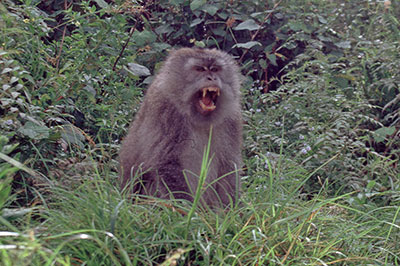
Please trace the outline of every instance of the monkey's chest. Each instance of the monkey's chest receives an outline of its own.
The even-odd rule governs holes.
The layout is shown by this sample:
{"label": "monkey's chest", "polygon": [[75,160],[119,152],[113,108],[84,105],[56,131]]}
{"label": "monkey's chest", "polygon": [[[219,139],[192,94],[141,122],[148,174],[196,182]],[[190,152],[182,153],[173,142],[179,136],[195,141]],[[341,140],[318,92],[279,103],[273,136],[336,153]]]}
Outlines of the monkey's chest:
{"label": "monkey's chest", "polygon": [[185,146],[183,150],[181,158],[182,170],[192,175],[192,178],[196,178],[200,175],[203,159],[211,163],[207,164],[208,168],[207,180],[212,180],[217,178],[218,170],[218,157],[215,150],[215,146],[212,140],[211,144],[209,156],[210,157],[206,158],[206,151],[208,143],[208,134],[192,136]]}

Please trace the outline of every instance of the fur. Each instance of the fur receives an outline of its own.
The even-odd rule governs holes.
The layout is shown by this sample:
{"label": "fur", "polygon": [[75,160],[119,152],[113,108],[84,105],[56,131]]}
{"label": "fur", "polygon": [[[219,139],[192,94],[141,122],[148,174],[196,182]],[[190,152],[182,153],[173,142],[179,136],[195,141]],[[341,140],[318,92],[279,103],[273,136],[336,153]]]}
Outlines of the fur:
{"label": "fur", "polygon": [[[217,206],[224,207],[237,200],[236,196],[240,188],[240,178],[235,170],[241,168],[242,121],[240,103],[240,85],[241,77],[238,66],[227,53],[213,49],[182,48],[171,52],[150,86],[145,96],[139,111],[136,116],[122,145],[120,153],[120,167],[122,188],[126,187],[135,176],[139,177],[140,182],[133,185],[133,192],[150,195],[162,198],[170,198],[171,192],[174,198],[193,201],[193,194],[196,190],[204,150],[208,143],[210,127],[212,126],[211,154],[212,158],[206,181],[206,186],[220,177],[226,175],[210,186],[202,195],[202,202],[210,206]],[[196,106],[198,100],[197,96],[200,89],[207,87],[220,87],[220,95],[216,101],[216,109],[206,114],[201,114]],[[185,181],[185,174],[188,182]]]}

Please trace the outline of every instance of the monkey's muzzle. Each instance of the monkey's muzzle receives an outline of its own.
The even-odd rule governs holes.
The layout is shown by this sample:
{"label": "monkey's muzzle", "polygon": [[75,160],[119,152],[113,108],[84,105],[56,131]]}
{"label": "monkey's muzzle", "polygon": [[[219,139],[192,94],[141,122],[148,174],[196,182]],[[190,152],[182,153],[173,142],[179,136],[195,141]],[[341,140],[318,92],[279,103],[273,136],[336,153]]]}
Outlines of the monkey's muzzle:
{"label": "monkey's muzzle", "polygon": [[205,87],[200,90],[198,94],[199,100],[199,109],[200,113],[204,115],[208,114],[216,109],[216,103],[217,99],[220,95],[220,89],[217,87]]}

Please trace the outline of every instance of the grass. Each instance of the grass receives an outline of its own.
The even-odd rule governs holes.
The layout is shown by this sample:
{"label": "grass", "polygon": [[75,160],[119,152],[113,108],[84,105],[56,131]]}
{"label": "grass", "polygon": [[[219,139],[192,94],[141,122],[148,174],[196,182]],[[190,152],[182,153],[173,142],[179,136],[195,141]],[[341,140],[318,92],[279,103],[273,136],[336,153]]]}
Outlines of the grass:
{"label": "grass", "polygon": [[[44,200],[30,214],[19,221],[18,228],[9,223],[3,223],[1,239],[1,257],[3,265],[74,265],[84,263],[88,265],[176,265],[263,265],[395,265],[399,263],[399,227],[398,223],[400,207],[392,206],[380,207],[370,204],[352,206],[349,202],[355,192],[331,197],[329,180],[322,185],[320,191],[310,200],[304,201],[297,191],[311,175],[294,171],[290,174],[273,169],[262,173],[269,177],[265,184],[274,189],[263,190],[249,184],[239,205],[228,211],[216,213],[195,208],[190,204],[154,199],[143,200],[138,204],[132,204],[131,200],[120,193],[118,188],[112,185],[116,176],[115,172],[108,170],[87,176],[74,188],[59,186],[52,187],[49,195],[40,197]],[[290,187],[284,179],[293,181]]]}
{"label": "grass", "polygon": [[[241,201],[227,211],[206,210],[199,206],[201,187],[197,189],[194,203],[147,198],[133,203],[132,195],[119,191],[116,161],[120,140],[139,105],[148,80],[134,73],[126,64],[134,61],[155,70],[166,50],[177,43],[167,43],[163,38],[171,33],[184,44],[190,35],[190,41],[210,45],[205,38],[201,41],[191,26],[201,22],[196,14],[213,13],[211,8],[188,12],[190,5],[185,1],[174,8],[175,15],[186,9],[187,16],[171,16],[163,3],[153,9],[154,15],[183,27],[158,28],[162,25],[148,18],[146,13],[135,17],[135,6],[116,3],[99,9],[85,0],[78,6],[57,10],[64,16],[59,27],[49,28],[50,23],[33,2],[4,0],[0,5],[0,209],[0,265],[400,265],[400,191],[398,123],[399,119],[399,4],[395,1],[360,1],[360,5],[347,1],[306,1],[302,4],[279,1],[257,32],[236,31],[235,26],[249,18],[260,22],[256,7],[265,7],[265,1],[235,2],[232,8],[244,17],[226,31],[226,22],[213,24],[216,35],[209,38],[228,50],[237,42],[245,44],[252,40],[263,43],[265,37],[275,36],[267,50],[237,47],[231,51],[243,56],[241,64],[246,78],[243,88],[244,140],[243,156],[246,168],[243,172]],[[275,78],[264,70],[277,67],[288,54],[293,57]],[[199,184],[205,180],[211,156],[206,149]],[[221,15],[227,3],[215,1]],[[280,84],[270,92],[267,83]],[[257,13],[245,14],[250,7]],[[71,28],[58,31],[65,24]]]}

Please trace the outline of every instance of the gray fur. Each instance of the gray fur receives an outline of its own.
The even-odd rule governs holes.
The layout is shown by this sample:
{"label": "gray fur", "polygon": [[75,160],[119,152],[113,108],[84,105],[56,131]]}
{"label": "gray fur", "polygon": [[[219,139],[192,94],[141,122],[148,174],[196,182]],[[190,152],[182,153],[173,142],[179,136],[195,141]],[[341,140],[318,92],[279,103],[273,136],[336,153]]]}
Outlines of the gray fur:
{"label": "gray fur", "polygon": [[[175,198],[193,201],[193,195],[196,190],[204,150],[208,143],[210,126],[212,126],[211,156],[212,160],[206,180],[207,184],[230,172],[234,172],[213,183],[212,188],[203,191],[202,201],[210,206],[226,207],[232,201],[238,200],[235,196],[240,189],[240,179],[236,170],[240,168],[242,163],[241,158],[242,123],[240,103],[240,82],[241,78],[237,64],[227,53],[213,49],[182,48],[171,52],[161,69],[150,86],[139,111],[121,147],[120,156],[122,187],[127,186],[135,175],[139,177],[140,184],[133,185],[133,192],[152,195],[162,198],[170,198],[170,191]],[[205,114],[200,113],[196,107],[198,102],[197,93],[202,88],[211,86],[220,88],[220,95],[216,101],[215,111]],[[197,67],[205,67],[208,71],[199,72]],[[185,180],[184,170],[189,186]]]}

